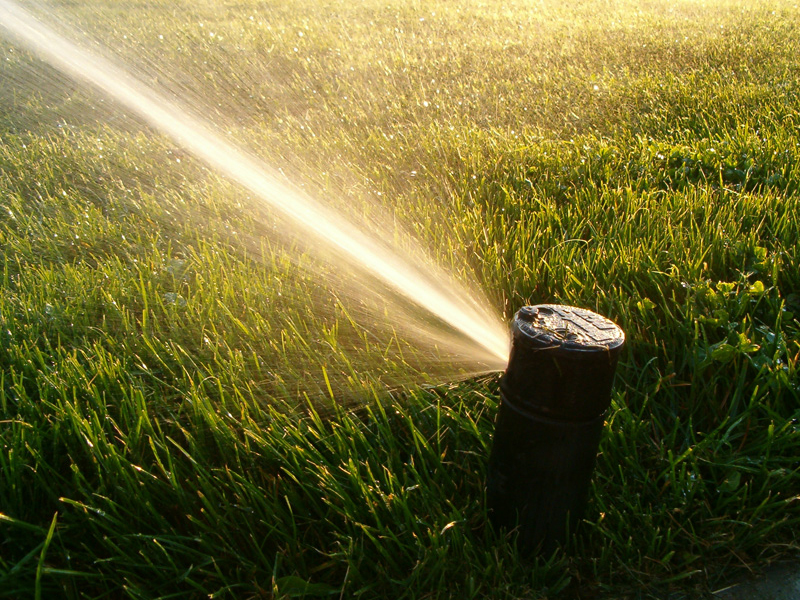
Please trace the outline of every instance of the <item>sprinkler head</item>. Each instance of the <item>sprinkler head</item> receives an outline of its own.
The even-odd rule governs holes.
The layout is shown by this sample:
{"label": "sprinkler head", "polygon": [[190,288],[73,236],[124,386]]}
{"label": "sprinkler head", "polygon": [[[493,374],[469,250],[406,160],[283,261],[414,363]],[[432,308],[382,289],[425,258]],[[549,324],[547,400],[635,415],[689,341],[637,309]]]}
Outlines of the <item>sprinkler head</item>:
{"label": "sprinkler head", "polygon": [[614,372],[625,341],[624,332],[613,322],[591,311],[574,307],[545,304],[520,308],[512,324],[512,346],[508,366],[500,384],[502,401],[498,414],[487,483],[487,497],[490,519],[496,527],[518,531],[518,541],[524,551],[549,552],[565,542],[569,533],[574,533],[584,511],[606,411],[610,403]]}
{"label": "sprinkler head", "polygon": [[612,382],[618,358],[625,341],[624,332],[613,322],[589,310],[574,307],[544,304],[536,306],[525,306],[518,311],[512,324],[512,347],[506,372],[501,381],[503,400],[513,404],[518,410],[567,421],[585,421],[600,416],[609,406]]}

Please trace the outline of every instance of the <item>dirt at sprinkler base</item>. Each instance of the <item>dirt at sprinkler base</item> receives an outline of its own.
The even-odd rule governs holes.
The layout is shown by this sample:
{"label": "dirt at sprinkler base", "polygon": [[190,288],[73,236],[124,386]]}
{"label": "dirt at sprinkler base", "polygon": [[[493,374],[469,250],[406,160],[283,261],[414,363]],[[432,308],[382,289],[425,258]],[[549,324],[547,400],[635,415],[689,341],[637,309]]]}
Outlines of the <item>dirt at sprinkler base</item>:
{"label": "dirt at sprinkler base", "polygon": [[744,579],[726,586],[712,593],[712,598],[720,600],[796,600],[800,599],[800,562],[775,564],[765,569],[762,575],[755,579]]}

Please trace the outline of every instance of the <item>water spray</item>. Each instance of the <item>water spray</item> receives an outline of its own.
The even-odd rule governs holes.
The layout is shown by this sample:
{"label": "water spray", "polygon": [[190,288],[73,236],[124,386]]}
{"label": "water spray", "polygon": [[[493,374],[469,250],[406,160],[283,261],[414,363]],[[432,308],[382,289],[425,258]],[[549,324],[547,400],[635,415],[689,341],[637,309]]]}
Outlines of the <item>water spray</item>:
{"label": "water spray", "polygon": [[469,341],[472,354],[489,370],[501,367],[508,355],[508,338],[501,322],[469,291],[447,276],[433,264],[419,265],[406,256],[386,246],[381,237],[370,235],[328,206],[286,182],[280,174],[216,129],[206,119],[139,80],[119,65],[61,35],[11,0],[0,0],[0,31],[66,74],[99,90],[158,131],[167,136],[219,173],[249,190],[262,206],[273,210],[287,219],[299,231],[316,242],[319,247],[334,253],[371,276],[375,277],[393,291],[450,326]]}
{"label": "water spray", "polygon": [[619,356],[625,341],[624,332],[610,320],[585,309],[545,304],[520,308],[512,324],[512,347],[507,369],[501,380],[501,401],[489,463],[487,486],[487,498],[490,520],[497,529],[517,530],[519,547],[525,552],[550,553],[576,531],[585,509],[606,411],[610,404],[612,383]]}

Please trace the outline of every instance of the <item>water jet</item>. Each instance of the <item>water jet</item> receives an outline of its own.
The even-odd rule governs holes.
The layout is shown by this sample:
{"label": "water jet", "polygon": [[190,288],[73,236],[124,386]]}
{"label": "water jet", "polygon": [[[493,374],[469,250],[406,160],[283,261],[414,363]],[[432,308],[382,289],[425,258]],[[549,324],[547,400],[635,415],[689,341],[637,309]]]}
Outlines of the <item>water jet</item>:
{"label": "water jet", "polygon": [[[418,259],[390,245],[391,232],[370,232],[327,205],[287,182],[279,171],[270,167],[215,126],[196,109],[185,105],[147,84],[113,61],[59,33],[12,0],[0,0],[0,32],[76,81],[87,84],[111,99],[158,132],[168,137],[215,171],[253,194],[255,211],[269,210],[285,218],[290,227],[319,255],[344,265],[354,267],[369,277],[373,277],[399,298],[417,308],[419,313],[438,319],[449,326],[465,342],[459,349],[460,355],[479,365],[482,372],[499,370],[508,356],[508,337],[500,321],[475,290],[467,289],[426,257]],[[408,320],[420,329],[420,318],[409,312]]]}
{"label": "water jet", "polygon": [[624,332],[613,322],[591,311],[574,307],[545,304],[523,307],[517,312],[512,323],[512,348],[507,368],[501,380],[501,400],[490,458],[487,482],[487,501],[490,519],[496,529],[517,530],[519,547],[524,551],[549,553],[567,540],[569,534],[575,532],[585,509],[606,411],[610,403],[614,372],[625,341]]}

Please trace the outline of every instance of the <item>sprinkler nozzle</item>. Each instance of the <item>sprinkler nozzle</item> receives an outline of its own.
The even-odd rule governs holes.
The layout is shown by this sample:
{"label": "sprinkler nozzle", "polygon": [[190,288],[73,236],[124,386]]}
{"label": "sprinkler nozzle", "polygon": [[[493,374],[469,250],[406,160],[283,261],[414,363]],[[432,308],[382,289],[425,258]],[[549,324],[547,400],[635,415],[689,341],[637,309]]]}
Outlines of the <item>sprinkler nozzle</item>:
{"label": "sprinkler nozzle", "polygon": [[490,520],[497,527],[518,530],[518,542],[523,550],[548,553],[565,542],[569,533],[574,533],[585,509],[606,410],[610,404],[612,383],[619,356],[625,341],[624,332],[613,322],[591,311],[579,308],[546,304],[521,307],[512,324],[512,346],[508,366],[501,380],[501,401],[489,463],[487,497]]}

